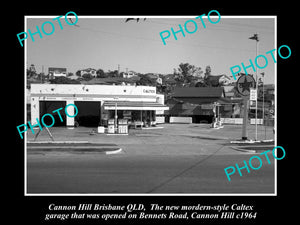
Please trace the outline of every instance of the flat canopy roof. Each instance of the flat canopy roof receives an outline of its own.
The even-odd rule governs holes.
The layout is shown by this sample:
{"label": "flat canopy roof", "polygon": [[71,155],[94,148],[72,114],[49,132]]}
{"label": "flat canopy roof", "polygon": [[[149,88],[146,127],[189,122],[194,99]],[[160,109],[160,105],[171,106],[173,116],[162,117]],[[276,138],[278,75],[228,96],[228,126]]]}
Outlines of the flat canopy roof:
{"label": "flat canopy roof", "polygon": [[104,109],[107,110],[115,110],[117,107],[117,110],[169,110],[169,107],[165,105],[155,102],[143,102],[125,101],[105,101],[104,104]]}
{"label": "flat canopy roof", "polygon": [[144,86],[139,86],[117,85],[95,85],[73,84],[31,84],[31,94],[52,96],[57,95],[65,95],[65,94],[86,96],[91,95],[109,95],[114,97],[119,96],[148,96],[156,97],[156,87]]}

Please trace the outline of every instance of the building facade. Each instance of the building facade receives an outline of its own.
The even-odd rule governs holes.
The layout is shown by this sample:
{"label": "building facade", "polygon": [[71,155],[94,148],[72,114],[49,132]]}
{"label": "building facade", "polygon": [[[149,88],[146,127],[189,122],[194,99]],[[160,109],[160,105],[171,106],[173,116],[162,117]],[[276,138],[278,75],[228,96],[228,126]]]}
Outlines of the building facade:
{"label": "building facade", "polygon": [[92,68],[88,68],[86,69],[80,70],[80,75],[81,77],[86,74],[89,74],[93,77],[97,77],[97,70]]}
{"label": "building facade", "polygon": [[224,87],[185,87],[181,88],[175,88],[173,94],[171,98],[167,100],[167,103],[170,108],[168,112],[168,116],[172,121],[172,117],[176,117],[180,120],[182,120],[180,117],[190,118],[190,120],[185,120],[194,123],[212,123],[216,119],[227,118],[231,118],[240,117],[241,109],[240,111],[241,103],[242,99],[238,99],[226,98],[225,95]]}
{"label": "building facade", "polygon": [[[103,85],[61,84],[31,84],[31,90],[30,94],[31,104],[31,123],[35,125],[37,117],[40,120],[43,115],[47,113],[52,114],[56,122],[54,126],[63,126],[74,127],[75,125],[90,126],[106,126],[108,120],[116,118],[119,119],[128,119],[129,125],[138,122],[148,126],[156,124],[156,115],[164,114],[164,110],[170,109],[164,103],[164,96],[156,93],[156,87],[119,85]],[[53,111],[70,104],[74,104],[78,110],[78,114],[74,117],[66,116],[64,110],[60,110],[63,121],[62,122],[56,113],[52,113]],[[68,114],[74,115],[74,107],[68,107]]]}
{"label": "building facade", "polygon": [[123,72],[122,75],[123,78],[131,78],[135,76],[137,74],[133,71],[129,71],[127,72]]}

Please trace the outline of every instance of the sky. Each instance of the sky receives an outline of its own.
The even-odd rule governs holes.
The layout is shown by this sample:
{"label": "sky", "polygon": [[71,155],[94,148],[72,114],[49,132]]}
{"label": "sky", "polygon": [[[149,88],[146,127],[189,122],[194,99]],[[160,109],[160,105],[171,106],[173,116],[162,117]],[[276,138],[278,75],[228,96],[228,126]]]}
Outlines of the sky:
{"label": "sky", "polygon": [[[52,21],[55,29],[51,35],[42,34],[42,38],[37,34],[33,36],[35,41],[28,37],[25,44],[26,65],[34,64],[38,74],[43,69],[47,75],[49,67],[60,67],[67,68],[67,72],[76,73],[77,70],[88,68],[108,70],[117,70],[119,65],[121,71],[131,70],[141,73],[151,73],[170,74],[182,63],[188,63],[200,67],[205,71],[206,66],[210,65],[213,75],[225,74],[232,78],[230,67],[241,64],[250,65],[249,59],[255,60],[256,54],[256,41],[249,39],[254,33],[258,33],[259,38],[258,55],[265,55],[268,60],[268,65],[263,69],[258,70],[258,74],[265,72],[265,84],[275,83],[275,64],[270,54],[264,54],[277,47],[275,33],[276,26],[274,17],[245,17],[223,16],[217,24],[210,23],[207,17],[202,17],[206,27],[205,29],[200,20],[194,18],[200,15],[163,17],[138,16],[142,19],[138,22],[132,20],[125,23],[125,19],[133,16],[104,17],[78,16],[77,26],[69,25],[65,22],[64,15],[60,20],[63,28],[62,30],[57,22],[51,20],[57,16],[32,16],[24,18],[27,25],[26,32],[29,28],[33,33],[37,31],[36,25],[41,29],[42,24],[47,21]],[[193,33],[187,33],[184,29],[185,37],[180,33],[176,34],[178,40],[174,39],[171,28],[175,31],[179,30],[179,23],[183,28],[186,20],[194,20],[197,24],[197,30]],[[168,29],[171,34],[164,45],[159,34]],[[45,32],[51,33],[52,28],[48,22],[44,27]],[[193,23],[189,22],[186,28],[191,31],[195,30]],[[257,61],[261,67],[265,63],[262,57]],[[217,21],[218,17],[211,16],[211,21]],[[249,68],[247,73],[254,74],[253,70]]]}

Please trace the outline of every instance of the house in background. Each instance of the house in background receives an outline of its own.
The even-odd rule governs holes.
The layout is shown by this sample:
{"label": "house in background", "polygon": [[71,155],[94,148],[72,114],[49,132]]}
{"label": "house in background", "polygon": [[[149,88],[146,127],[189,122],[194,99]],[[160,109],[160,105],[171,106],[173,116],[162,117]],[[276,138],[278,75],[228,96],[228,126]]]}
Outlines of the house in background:
{"label": "house in background", "polygon": [[135,76],[137,74],[133,71],[129,71],[127,72],[123,72],[122,75],[123,78],[131,78]]}
{"label": "house in background", "polygon": [[232,99],[236,97],[236,94],[235,85],[229,85],[227,86],[223,86],[225,95],[225,97],[230,98]]}
{"label": "house in background", "polygon": [[163,82],[162,79],[159,74],[155,73],[148,73],[146,74],[145,74],[148,78],[153,80],[154,81],[158,84],[162,85]]}
{"label": "house in background", "polygon": [[167,104],[169,108],[168,114],[170,122],[173,120],[183,121],[184,116],[186,119],[191,118],[187,121],[194,123],[200,123],[204,121],[210,123],[213,121],[214,113],[213,111],[216,103],[222,98],[224,98],[224,91],[223,87],[184,87],[182,88],[175,88],[173,94],[171,98],[167,100]]}
{"label": "house in background", "polygon": [[[179,122],[177,121],[188,123],[212,123],[217,118],[224,121],[226,123],[237,123],[242,121],[241,116],[242,98],[234,98],[225,95],[231,92],[230,88],[226,88],[228,92],[226,94],[225,87],[184,87],[182,88],[175,88],[173,94],[171,98],[167,99],[166,103],[169,107],[169,111],[166,111],[167,121],[171,122]],[[229,118],[232,120],[225,120]],[[233,118],[239,118],[237,119],[231,119]]]}
{"label": "house in background", "polygon": [[226,86],[230,84],[231,82],[231,80],[227,75],[224,74],[220,75],[205,75],[202,81],[201,79],[196,85],[198,87],[217,87]]}
{"label": "house in background", "polygon": [[66,77],[67,75],[67,69],[65,68],[49,67],[48,70],[49,77],[53,79],[53,78],[61,76]]}
{"label": "house in background", "polygon": [[81,76],[81,77],[86,74],[89,74],[94,77],[97,77],[97,70],[92,68],[89,68],[80,70],[79,69],[80,73],[79,75]]}
{"label": "house in background", "polygon": [[264,101],[266,102],[270,102],[273,106],[275,102],[275,85],[273,84],[267,84],[259,86],[258,91],[258,98],[262,100],[264,96]]}

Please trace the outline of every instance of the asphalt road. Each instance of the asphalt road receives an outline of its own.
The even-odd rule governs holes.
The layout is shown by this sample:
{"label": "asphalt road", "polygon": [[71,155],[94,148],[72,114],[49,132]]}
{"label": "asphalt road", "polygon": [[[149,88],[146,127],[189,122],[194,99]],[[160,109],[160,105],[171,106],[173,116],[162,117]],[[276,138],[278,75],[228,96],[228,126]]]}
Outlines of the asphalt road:
{"label": "asphalt road", "polygon": [[124,154],[115,155],[75,154],[53,154],[46,157],[39,155],[30,156],[28,160],[28,193],[198,193],[274,193],[274,177],[273,166],[264,161],[262,168],[256,171],[252,170],[248,173],[246,169],[242,170],[242,177],[237,173],[231,176],[231,180],[229,183],[223,169],[236,163],[242,166],[243,159],[249,159],[249,155],[203,155],[197,156],[193,155],[189,156],[176,155],[168,156],[153,155],[149,156],[141,155],[131,156]]}
{"label": "asphalt road", "polygon": [[[275,190],[274,160],[270,154],[271,164],[267,163],[265,157],[261,156],[263,164],[259,170],[251,170],[249,174],[245,168],[241,170],[243,177],[237,172],[231,176],[231,181],[228,181],[224,171],[225,167],[234,166],[237,162],[242,168],[244,159],[247,163],[250,157],[257,154],[252,154],[236,151],[228,146],[229,136],[234,134],[234,129],[229,127],[221,131],[210,130],[206,127],[197,127],[167,126],[163,130],[137,131],[128,136],[113,137],[105,136],[96,136],[98,142],[115,143],[123,149],[122,154],[108,155],[91,152],[61,151],[27,151],[27,194],[129,194],[133,193],[140,194],[243,194],[274,194]],[[79,132],[81,137],[88,130],[81,129],[73,132],[72,136]],[[53,136],[59,136],[59,131],[66,132],[62,129],[53,130]],[[254,159],[252,163],[254,167],[258,167],[259,161]],[[220,135],[227,130],[227,135]]]}

